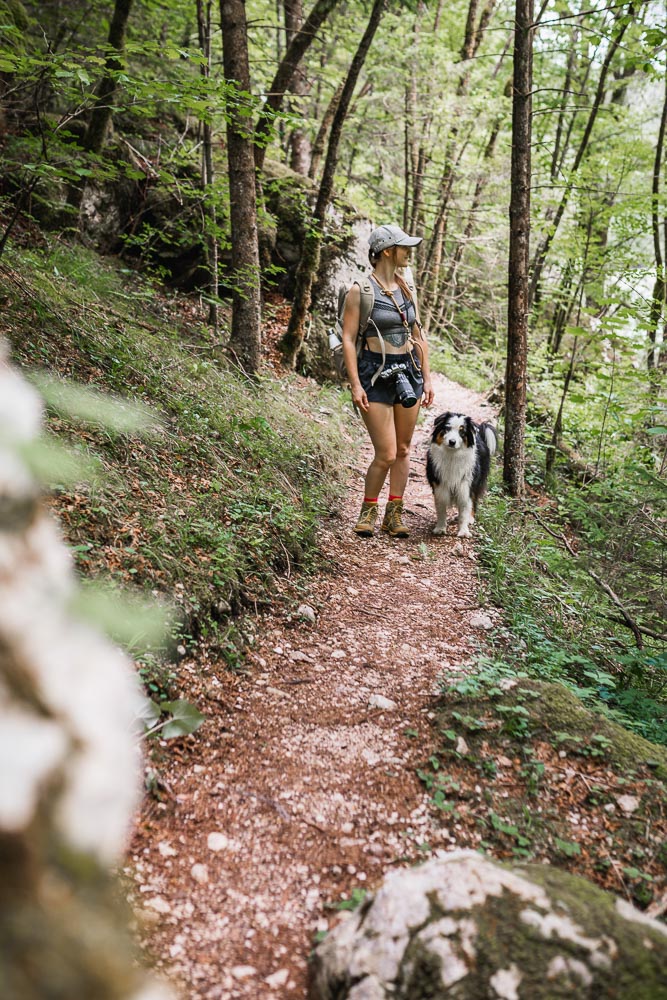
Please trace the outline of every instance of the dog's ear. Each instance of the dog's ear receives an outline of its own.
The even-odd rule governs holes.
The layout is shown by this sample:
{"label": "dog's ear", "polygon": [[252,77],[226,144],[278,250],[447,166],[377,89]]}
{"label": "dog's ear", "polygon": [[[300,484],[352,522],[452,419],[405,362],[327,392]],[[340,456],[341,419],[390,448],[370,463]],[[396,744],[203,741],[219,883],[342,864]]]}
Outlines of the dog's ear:
{"label": "dog's ear", "polygon": [[470,417],[466,417],[464,422],[465,434],[465,443],[468,448],[473,448],[475,444],[476,434],[477,427]]}
{"label": "dog's ear", "polygon": [[451,416],[450,411],[439,415],[435,418],[432,435],[432,440],[439,442],[447,427],[447,424]]}

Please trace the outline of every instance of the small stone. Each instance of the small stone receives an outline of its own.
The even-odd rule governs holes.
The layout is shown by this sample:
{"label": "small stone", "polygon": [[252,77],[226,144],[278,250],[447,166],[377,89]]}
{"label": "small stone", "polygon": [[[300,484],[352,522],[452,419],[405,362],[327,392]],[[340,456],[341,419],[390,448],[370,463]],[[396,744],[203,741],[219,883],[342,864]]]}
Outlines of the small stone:
{"label": "small stone", "polygon": [[605,811],[609,814],[614,814],[616,811],[616,807],[613,803],[609,802],[611,803],[606,803],[603,807]]}
{"label": "small stone", "polygon": [[311,662],[311,657],[307,654],[302,651],[298,650],[294,650],[290,652],[290,659],[294,662]]}
{"label": "small stone", "polygon": [[158,851],[162,857],[169,857],[176,856],[177,852],[169,843],[165,841],[158,842]]}
{"label": "small stone", "polygon": [[463,756],[467,755],[469,752],[469,748],[464,738],[459,736],[456,743],[456,752]]}
{"label": "small stone", "polygon": [[257,974],[256,968],[248,965],[239,965],[231,968],[230,972],[233,977],[238,980],[242,980],[250,978]]}
{"label": "small stone", "polygon": [[265,983],[272,988],[277,988],[285,985],[289,977],[289,970],[285,969],[280,969],[265,978]]}
{"label": "small stone", "polygon": [[228,837],[223,832],[213,832],[208,835],[207,844],[209,850],[216,851],[224,850],[228,847],[229,843]]}
{"label": "small stone", "polygon": [[153,910],[158,913],[164,914],[171,913],[171,906],[162,896],[157,896],[150,899],[146,900],[145,906]]}
{"label": "small stone", "polygon": [[512,761],[504,755],[500,755],[496,757],[496,762],[498,766],[505,767],[512,767]]}
{"label": "small stone", "polygon": [[625,814],[630,815],[636,811],[639,808],[640,802],[637,797],[630,795],[622,795],[616,797],[616,802]]}
{"label": "small stone", "polygon": [[369,707],[373,708],[377,708],[389,711],[396,710],[398,706],[396,702],[381,695],[375,694],[370,696],[368,703]]}
{"label": "small stone", "polygon": [[331,652],[331,658],[336,659],[342,659],[347,655],[345,651],[346,650],[338,649]]}
{"label": "small stone", "polygon": [[454,545],[452,549],[452,555],[459,557],[461,557],[464,553],[463,545],[459,542]]}
{"label": "small stone", "polygon": [[298,616],[312,623],[316,623],[316,614],[314,610],[310,605],[306,604],[302,604],[298,607],[297,612]]}
{"label": "small stone", "polygon": [[518,683],[517,679],[511,678],[502,678],[498,680],[498,685],[502,691],[508,691],[515,687]]}
{"label": "small stone", "polygon": [[470,619],[470,626],[477,628],[481,628],[487,630],[493,628],[493,623],[491,619],[488,615],[481,613],[474,613]]}
{"label": "small stone", "polygon": [[208,869],[206,865],[199,863],[194,863],[191,869],[191,877],[197,882],[201,884],[206,884],[209,880]]}
{"label": "small stone", "polygon": [[186,655],[186,647],[181,644],[179,644],[176,649],[178,656],[182,658]]}

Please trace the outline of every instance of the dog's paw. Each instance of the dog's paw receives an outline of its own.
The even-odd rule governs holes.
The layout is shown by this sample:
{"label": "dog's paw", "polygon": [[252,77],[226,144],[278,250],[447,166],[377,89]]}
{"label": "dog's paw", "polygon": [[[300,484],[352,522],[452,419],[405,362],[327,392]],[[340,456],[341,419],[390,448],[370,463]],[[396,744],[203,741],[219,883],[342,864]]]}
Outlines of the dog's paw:
{"label": "dog's paw", "polygon": [[432,535],[437,536],[441,536],[446,534],[446,525],[442,526],[436,525],[433,529]]}
{"label": "dog's paw", "polygon": [[464,537],[468,538],[472,536],[468,526],[466,525],[460,527],[457,534],[458,538]]}

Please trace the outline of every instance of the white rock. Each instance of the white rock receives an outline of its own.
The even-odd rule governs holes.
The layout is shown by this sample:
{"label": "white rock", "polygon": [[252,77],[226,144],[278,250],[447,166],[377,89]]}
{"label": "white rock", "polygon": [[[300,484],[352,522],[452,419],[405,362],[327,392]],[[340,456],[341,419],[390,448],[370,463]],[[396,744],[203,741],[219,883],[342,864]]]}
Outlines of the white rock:
{"label": "white rock", "polygon": [[162,896],[157,896],[150,899],[146,900],[145,905],[148,908],[153,910],[158,913],[165,914],[171,913],[171,906]]}
{"label": "white rock", "polygon": [[345,650],[338,649],[331,652],[331,658],[336,659],[342,659],[347,655]]}
{"label": "white rock", "polygon": [[307,654],[302,651],[298,650],[294,650],[290,652],[290,659],[294,662],[311,662],[311,657]]}
{"label": "white rock", "polygon": [[223,832],[213,832],[208,835],[207,844],[209,850],[216,851],[225,850],[229,845],[229,839]]}
{"label": "white rock", "polygon": [[158,850],[161,856],[166,857],[171,857],[177,855],[177,851],[166,841],[162,841],[158,843]]}
{"label": "white rock", "polygon": [[314,610],[310,605],[306,604],[301,604],[297,610],[297,614],[302,618],[312,623],[316,623],[316,614]]}
{"label": "white rock", "polygon": [[398,706],[396,702],[381,695],[375,694],[370,696],[368,703],[369,707],[373,708],[377,708],[389,711],[396,710]]}
{"label": "white rock", "polygon": [[208,883],[209,879],[208,869],[206,865],[201,863],[194,863],[191,869],[191,875],[194,880],[201,884],[205,884]]}
{"label": "white rock", "polygon": [[466,755],[469,753],[469,749],[468,745],[463,737],[459,736],[456,743],[456,752],[461,755]]}
{"label": "white rock", "polygon": [[493,628],[493,623],[491,619],[488,615],[481,613],[475,613],[470,618],[469,622],[472,627],[479,628],[486,630]]}
{"label": "white rock", "polygon": [[265,978],[265,982],[269,987],[274,988],[282,987],[286,984],[289,977],[289,970],[285,969],[280,969]]}
{"label": "white rock", "polygon": [[616,802],[625,814],[630,815],[638,809],[640,802],[637,797],[630,795],[622,795],[616,797]]}
{"label": "white rock", "polygon": [[230,972],[235,979],[240,980],[251,978],[257,974],[256,968],[249,965],[238,965],[231,968]]}

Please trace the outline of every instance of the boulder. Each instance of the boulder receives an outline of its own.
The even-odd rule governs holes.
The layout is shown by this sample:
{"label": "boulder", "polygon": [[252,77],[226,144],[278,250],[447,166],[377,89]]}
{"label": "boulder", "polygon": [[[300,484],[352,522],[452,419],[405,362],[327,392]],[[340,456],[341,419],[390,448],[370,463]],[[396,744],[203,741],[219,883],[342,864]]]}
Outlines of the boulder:
{"label": "boulder", "polygon": [[422,998],[472,1000],[545,1000],[610,997],[644,1000],[667,998],[667,927],[582,878],[541,864],[518,867],[503,866],[473,851],[455,851],[416,868],[391,873],[374,896],[367,898],[357,911],[346,915],[315,950],[310,991],[311,1000],[418,1000]]}

